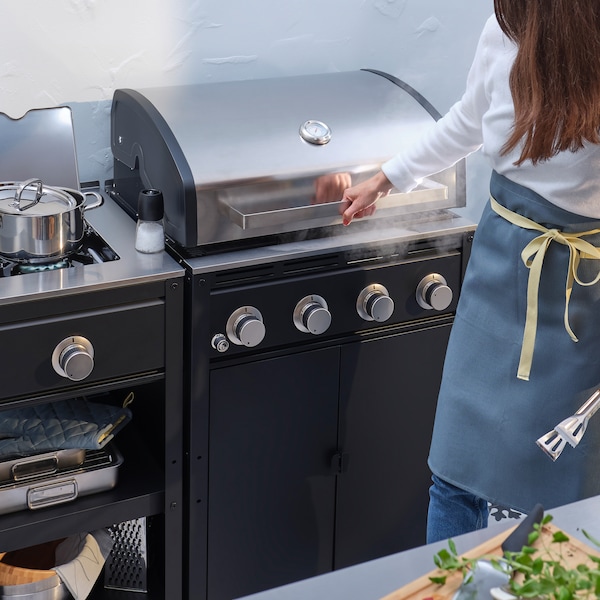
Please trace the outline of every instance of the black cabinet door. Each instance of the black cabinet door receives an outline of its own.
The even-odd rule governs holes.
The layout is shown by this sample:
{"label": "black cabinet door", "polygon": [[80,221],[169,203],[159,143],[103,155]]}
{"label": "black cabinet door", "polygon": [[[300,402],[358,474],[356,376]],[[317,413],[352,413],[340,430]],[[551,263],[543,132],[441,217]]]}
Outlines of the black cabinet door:
{"label": "black cabinet door", "polygon": [[450,327],[448,323],[375,340],[348,345],[342,349],[341,378],[340,445],[347,457],[347,471],[338,478],[338,494],[336,514],[335,569],[340,568],[424,544],[430,472],[426,464],[443,363]]}
{"label": "black cabinet door", "polygon": [[210,378],[210,418],[208,517],[208,597],[212,600],[230,599],[332,570],[335,488],[335,478],[331,472],[331,461],[336,449],[338,409],[339,348],[329,348],[211,370]]}

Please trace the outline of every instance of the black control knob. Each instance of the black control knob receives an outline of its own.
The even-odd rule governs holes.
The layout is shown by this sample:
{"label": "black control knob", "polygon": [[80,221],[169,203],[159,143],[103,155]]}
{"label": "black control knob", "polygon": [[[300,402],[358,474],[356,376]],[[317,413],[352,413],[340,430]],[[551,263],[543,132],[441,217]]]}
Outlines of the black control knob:
{"label": "black control knob", "polygon": [[385,287],[379,284],[372,284],[361,291],[358,297],[356,306],[358,314],[366,321],[386,322],[392,315],[394,310],[394,302]]}
{"label": "black control knob", "polygon": [[420,307],[429,310],[435,310],[439,311],[444,310],[451,304],[453,297],[452,289],[448,286],[445,278],[439,274],[436,273],[428,275],[421,280],[417,287],[416,295],[416,299]]}
{"label": "black control knob", "polygon": [[300,331],[317,335],[324,333],[329,327],[331,323],[332,317],[326,302],[322,297],[315,295],[311,295],[304,298],[298,302],[295,308],[293,316],[294,324]]}

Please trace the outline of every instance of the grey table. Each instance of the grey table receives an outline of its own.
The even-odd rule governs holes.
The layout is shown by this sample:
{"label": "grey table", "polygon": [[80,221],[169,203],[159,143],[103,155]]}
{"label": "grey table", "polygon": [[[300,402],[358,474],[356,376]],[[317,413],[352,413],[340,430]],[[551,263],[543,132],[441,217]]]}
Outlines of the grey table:
{"label": "grey table", "polygon": [[[438,550],[448,545],[445,541],[427,545],[284,586],[247,596],[243,600],[377,600],[434,569],[433,557]],[[583,528],[596,539],[600,541],[600,496],[592,498],[546,511],[554,517],[553,523],[571,536],[589,544],[582,532]],[[465,552],[518,523],[515,519],[503,519],[485,529],[454,538],[459,553]]]}

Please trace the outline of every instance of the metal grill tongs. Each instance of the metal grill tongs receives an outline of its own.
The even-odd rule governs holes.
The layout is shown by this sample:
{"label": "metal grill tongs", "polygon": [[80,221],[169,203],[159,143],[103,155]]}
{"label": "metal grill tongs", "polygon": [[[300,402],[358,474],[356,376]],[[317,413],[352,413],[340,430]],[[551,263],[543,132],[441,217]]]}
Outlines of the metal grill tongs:
{"label": "metal grill tongs", "polygon": [[537,445],[554,461],[558,458],[568,442],[574,448],[580,442],[586,430],[589,419],[597,412],[600,407],[600,389],[597,389],[581,406],[573,415],[560,422],[555,428],[536,440]]}

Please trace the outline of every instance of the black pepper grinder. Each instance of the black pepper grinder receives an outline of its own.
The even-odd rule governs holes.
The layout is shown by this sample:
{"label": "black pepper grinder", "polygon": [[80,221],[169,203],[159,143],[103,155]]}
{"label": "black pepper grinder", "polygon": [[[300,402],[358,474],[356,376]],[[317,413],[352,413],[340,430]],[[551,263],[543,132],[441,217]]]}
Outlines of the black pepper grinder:
{"label": "black pepper grinder", "polygon": [[136,234],[135,247],[137,251],[144,253],[154,253],[164,250],[164,227],[163,223],[164,211],[164,204],[163,195],[160,190],[152,189],[145,189],[140,192],[138,198],[138,219],[136,227]]}

